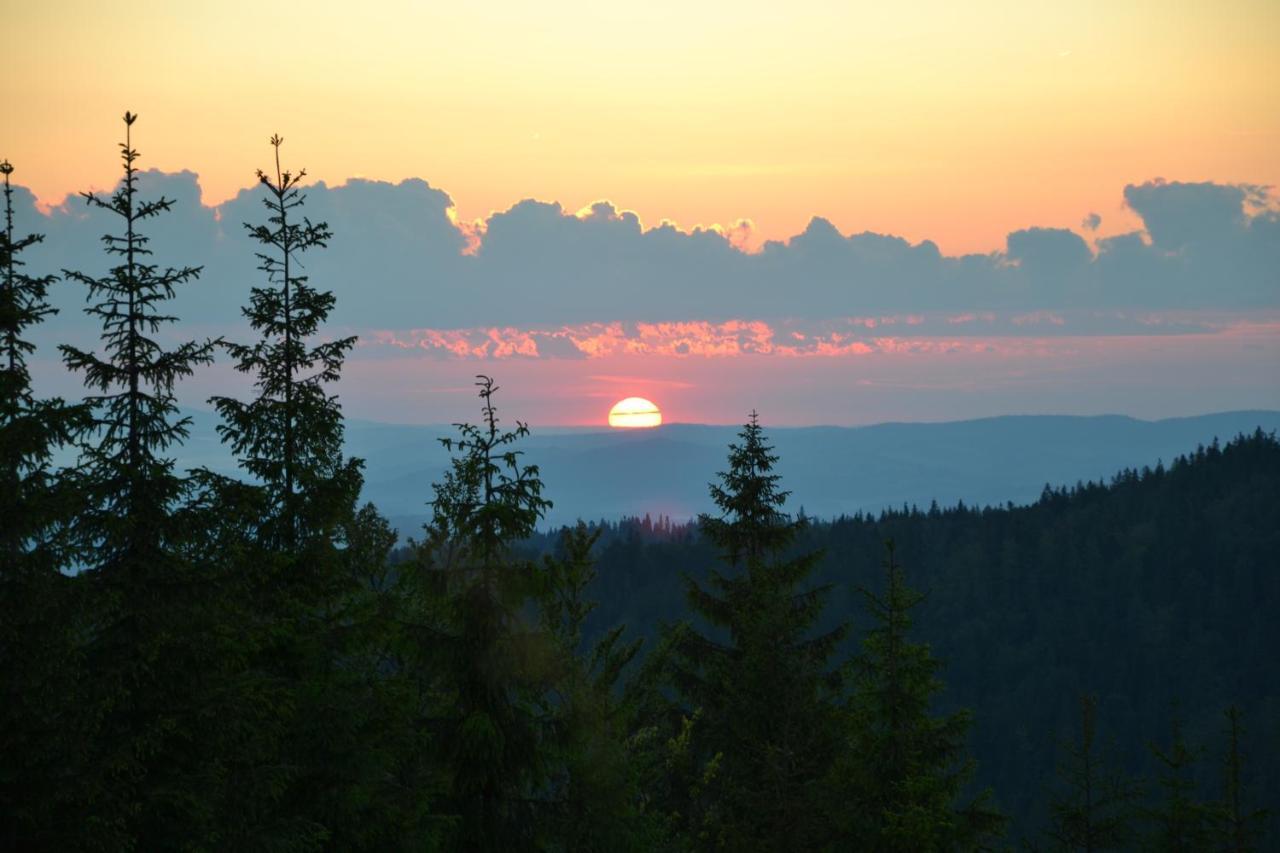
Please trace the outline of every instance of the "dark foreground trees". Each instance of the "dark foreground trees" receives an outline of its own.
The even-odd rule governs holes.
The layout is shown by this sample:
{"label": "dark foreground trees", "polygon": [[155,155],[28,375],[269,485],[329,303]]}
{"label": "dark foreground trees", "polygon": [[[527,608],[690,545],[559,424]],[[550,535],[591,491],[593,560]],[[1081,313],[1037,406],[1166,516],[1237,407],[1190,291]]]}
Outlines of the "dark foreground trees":
{"label": "dark foreground trees", "polygon": [[882,593],[862,589],[872,624],[862,642],[862,652],[852,662],[853,690],[847,705],[851,732],[848,751],[842,755],[837,772],[853,805],[840,816],[843,843],[885,851],[930,851],[986,849],[1001,834],[1004,818],[989,805],[990,791],[966,798],[975,763],[967,754],[966,739],[972,715],[966,710],[938,716],[931,711],[936,695],[943,689],[939,676],[942,667],[926,644],[910,640],[911,613],[925,596],[908,587],[891,539],[886,545]]}
{"label": "dark foreground trees", "polygon": [[207,589],[182,551],[185,532],[175,514],[188,485],[166,453],[187,435],[188,420],[179,415],[174,394],[175,383],[212,359],[213,342],[186,342],[166,347],[160,331],[178,319],[165,311],[177,288],[198,278],[199,266],[157,266],[144,225],[172,209],[173,200],[140,198],[132,131],[137,115],[125,113],[125,140],[120,146],[124,178],[110,198],[84,193],[88,206],[112,217],[119,230],[102,237],[103,248],[114,264],[102,275],[68,270],[65,276],[88,287],[88,314],[101,322],[101,352],[61,346],[66,367],[83,374],[94,424],[84,436],[82,463],[75,478],[84,502],[76,523],[78,558],[83,563],[85,591],[94,598],[84,645],[85,694],[78,712],[88,715],[93,728],[73,785],[88,799],[78,827],[97,845],[125,845],[129,839],[152,839],[160,846],[201,830],[201,813],[209,796],[209,732],[198,732],[206,691],[217,687],[215,612],[201,604]]}
{"label": "dark foreground trees", "polygon": [[15,232],[11,177],[15,169],[7,160],[0,163],[4,186],[4,221],[0,239],[0,547],[0,756],[0,802],[1,844],[19,848],[56,822],[57,803],[64,795],[65,774],[82,747],[85,732],[49,714],[73,703],[77,683],[76,588],[61,572],[72,554],[69,529],[79,508],[77,492],[52,466],[52,454],[88,426],[85,408],[35,397],[26,359],[36,349],[28,337],[33,327],[55,312],[46,301],[47,290],[56,280],[52,275],[32,275],[24,270],[22,253],[43,238],[37,234],[18,236]]}
{"label": "dark foreground trees", "polygon": [[788,494],[779,488],[774,455],[754,412],[729,452],[729,466],[710,491],[720,515],[700,517],[701,530],[719,548],[724,569],[711,571],[707,587],[686,576],[688,606],[712,629],[707,632],[686,624],[673,635],[672,682],[686,714],[698,713],[691,744],[699,765],[713,768],[700,802],[690,801],[682,807],[700,846],[712,849],[806,850],[834,841],[829,811],[835,805],[822,787],[842,741],[837,706],[841,680],[831,660],[836,645],[847,631],[845,623],[822,633],[814,630],[831,588],[805,588],[817,555],[782,556],[803,525],[781,511]]}

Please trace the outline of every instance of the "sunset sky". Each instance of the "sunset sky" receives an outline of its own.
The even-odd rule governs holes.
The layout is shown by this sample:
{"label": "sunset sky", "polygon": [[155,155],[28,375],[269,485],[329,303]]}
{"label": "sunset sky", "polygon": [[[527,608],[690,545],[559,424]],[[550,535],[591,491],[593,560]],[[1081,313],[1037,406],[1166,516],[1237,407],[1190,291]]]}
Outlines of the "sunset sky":
{"label": "sunset sky", "polygon": [[[48,269],[95,264],[97,227],[63,202],[69,193],[114,185],[123,110],[141,114],[134,138],[155,185],[187,206],[172,227],[188,263],[206,263],[205,294],[190,301],[211,333],[234,328],[253,265],[214,257],[240,245],[237,222],[259,216],[245,190],[268,159],[267,136],[282,133],[286,163],[308,169],[316,211],[337,233],[332,258],[317,262],[314,281],[339,293],[339,326],[362,337],[340,393],[357,417],[440,422],[467,416],[470,374],[491,371],[535,423],[602,423],[612,402],[636,394],[662,405],[667,420],[734,422],[754,406],[779,423],[837,423],[963,417],[1020,411],[1121,412],[1149,417],[1243,407],[1280,408],[1280,204],[1269,186],[1280,184],[1280,4],[1272,2],[877,3],[605,2],[109,4],[49,1],[7,7],[1,61],[6,87],[0,154],[16,164],[28,230],[45,231]],[[77,293],[48,331],[52,343],[79,328]],[[215,393],[229,373],[219,367],[196,379],[187,396]],[[68,390],[47,347],[43,381]],[[365,234],[374,208],[389,217],[382,232]],[[853,239],[867,230],[900,242]]]}

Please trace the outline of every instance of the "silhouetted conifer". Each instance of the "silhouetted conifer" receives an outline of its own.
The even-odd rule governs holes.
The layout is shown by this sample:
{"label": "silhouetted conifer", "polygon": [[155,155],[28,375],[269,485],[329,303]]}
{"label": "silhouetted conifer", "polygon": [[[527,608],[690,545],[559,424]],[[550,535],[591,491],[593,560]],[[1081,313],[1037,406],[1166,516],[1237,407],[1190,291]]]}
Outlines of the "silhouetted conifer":
{"label": "silhouetted conifer", "polygon": [[1080,698],[1079,722],[1080,728],[1077,739],[1065,745],[1065,755],[1057,770],[1061,789],[1050,801],[1050,822],[1048,837],[1053,850],[1091,852],[1128,849],[1134,838],[1132,823],[1137,795],[1135,788],[1103,755],[1097,740],[1096,699],[1088,694]]}
{"label": "silhouetted conifer", "polygon": [[0,235],[0,473],[0,756],[0,826],[4,827],[0,842],[14,849],[53,845],[57,836],[49,834],[68,792],[63,778],[78,752],[76,740],[85,734],[72,719],[57,712],[75,702],[78,621],[79,611],[72,580],[60,572],[68,564],[66,532],[77,508],[76,490],[68,480],[57,477],[51,466],[52,454],[86,426],[86,411],[57,399],[39,400],[33,396],[26,358],[36,348],[25,336],[31,327],[55,312],[46,301],[47,289],[57,278],[25,274],[20,253],[44,238],[38,234],[15,237],[10,162],[0,163],[4,184],[4,227]]}
{"label": "silhouetted conifer", "polygon": [[228,521],[243,519],[253,531],[222,531],[238,542],[233,584],[241,597],[246,660],[262,707],[270,708],[278,722],[261,718],[254,729],[264,735],[245,775],[264,786],[254,795],[264,835],[304,847],[317,839],[344,849],[376,849],[390,838],[421,839],[417,798],[404,796],[395,774],[401,755],[414,753],[396,682],[382,671],[388,623],[386,562],[396,536],[371,505],[357,510],[362,461],[344,457],[341,405],[326,387],[337,381],[354,337],[315,342],[336,301],[332,292],[315,289],[302,270],[301,255],[325,247],[332,234],[327,224],[304,216],[303,170],[296,173],[281,168],[281,138],[273,135],[274,171],[258,171],[268,222],[244,226],[262,250],[256,254],[267,284],[250,289],[249,304],[241,311],[261,337],[253,344],[225,343],[238,371],[254,376],[255,397],[247,403],[227,396],[211,399],[223,422],[217,428],[252,479],[246,487],[205,473],[216,512]]}
{"label": "silhouetted conifer", "polygon": [[271,138],[275,159],[274,175],[258,170],[268,216],[266,224],[244,224],[251,237],[263,247],[257,255],[268,285],[251,289],[249,305],[242,312],[262,337],[253,344],[224,343],[236,362],[236,370],[255,376],[256,397],[248,403],[221,396],[211,400],[223,420],[218,431],[239,457],[243,467],[265,487],[271,511],[263,526],[264,541],[291,554],[311,536],[329,534],[355,501],[360,485],[359,463],[342,458],[343,424],[338,400],[328,394],[325,386],[338,380],[346,353],[356,344],[354,336],[312,343],[336,302],[333,293],[315,289],[301,272],[301,254],[325,247],[332,234],[326,222],[313,223],[300,212],[306,200],[299,186],[306,173],[281,170],[279,150],[283,139],[277,135]]}
{"label": "silhouetted conifer", "polygon": [[439,699],[430,724],[434,740],[444,752],[448,789],[442,808],[455,818],[452,845],[462,851],[530,850],[536,840],[547,770],[542,752],[550,721],[544,700],[551,673],[551,638],[522,614],[539,592],[533,562],[514,557],[510,546],[531,534],[550,503],[544,497],[537,466],[523,464],[515,444],[529,433],[526,425],[518,421],[514,430],[502,430],[492,396],[498,389],[489,377],[479,376],[477,384],[483,404],[481,425],[457,424],[460,437],[440,439],[448,451],[456,451],[442,481],[436,485],[426,540],[418,548],[419,670],[438,675]]}
{"label": "silhouetted conifer", "polygon": [[1149,848],[1167,853],[1187,853],[1209,849],[1211,836],[1210,829],[1211,809],[1197,798],[1193,771],[1196,755],[1184,738],[1181,720],[1175,712],[1171,725],[1171,736],[1167,748],[1161,748],[1153,743],[1148,746],[1159,765],[1157,784],[1161,796],[1154,806],[1146,810],[1146,816],[1152,827],[1146,843]]}
{"label": "silhouetted conifer", "polygon": [[590,648],[584,649],[584,623],[596,604],[586,594],[596,575],[592,550],[601,533],[582,524],[562,530],[559,553],[543,557],[541,609],[544,630],[555,641],[549,706],[552,734],[546,749],[549,807],[542,835],[546,848],[585,851],[652,850],[661,832],[661,819],[645,811],[630,737],[635,711],[631,688],[618,684],[624,670],[636,657],[642,641],[623,642],[624,625],[607,629]]}
{"label": "silhouetted conifer", "polygon": [[1267,809],[1250,809],[1245,803],[1242,778],[1244,759],[1239,741],[1243,733],[1240,710],[1233,706],[1226,710],[1228,746],[1223,759],[1223,795],[1214,816],[1215,849],[1232,853],[1245,853],[1259,849],[1258,845],[1263,835],[1263,824],[1269,813]]}
{"label": "silhouetted conifer", "polygon": [[86,385],[99,393],[86,399],[94,414],[94,429],[85,436],[81,478],[88,502],[79,519],[79,538],[94,610],[86,661],[91,693],[86,712],[97,715],[97,728],[77,785],[88,787],[80,829],[100,845],[159,847],[205,836],[210,780],[206,732],[196,735],[202,711],[200,697],[218,667],[212,662],[218,653],[201,599],[210,593],[181,551],[188,532],[175,522],[174,512],[187,487],[164,452],[187,435],[188,419],[179,416],[174,395],[175,383],[212,359],[213,342],[186,342],[167,349],[157,337],[162,328],[178,319],[164,312],[177,287],[198,278],[199,267],[164,268],[151,262],[152,248],[140,226],[173,208],[170,199],[143,200],[138,197],[137,152],[130,141],[135,114],[125,113],[126,140],[120,145],[124,178],[110,198],[84,192],[88,206],[116,218],[122,231],[102,237],[106,253],[118,263],[102,276],[67,270],[65,275],[87,286],[91,303],[86,312],[101,321],[103,353],[60,346],[68,369],[83,372]]}
{"label": "silhouetted conifer", "polygon": [[908,587],[891,539],[886,543],[885,584],[882,594],[861,590],[873,622],[852,665],[854,685],[849,707],[851,751],[836,776],[851,798],[844,834],[845,842],[854,847],[884,851],[930,851],[984,849],[1003,829],[1004,819],[988,805],[990,792],[984,791],[968,802],[962,802],[976,763],[966,753],[965,742],[973,715],[966,710],[940,716],[931,713],[932,700],[943,688],[938,676],[942,664],[933,657],[928,644],[910,641],[911,612],[924,600],[924,595]]}
{"label": "silhouetted conifer", "polygon": [[714,815],[708,821],[693,815],[702,847],[742,850],[812,849],[831,838],[821,785],[840,744],[835,701],[839,677],[827,665],[847,625],[818,633],[814,630],[830,591],[829,586],[802,588],[820,555],[783,556],[803,525],[781,511],[788,494],[779,488],[774,466],[777,461],[754,412],[729,450],[729,467],[709,489],[720,514],[699,516],[703,534],[719,549],[725,570],[712,570],[706,587],[686,575],[686,596],[691,608],[719,633],[707,635],[687,625],[674,635],[673,683],[687,712],[702,712],[692,735],[698,754],[704,762],[720,757],[713,787]]}

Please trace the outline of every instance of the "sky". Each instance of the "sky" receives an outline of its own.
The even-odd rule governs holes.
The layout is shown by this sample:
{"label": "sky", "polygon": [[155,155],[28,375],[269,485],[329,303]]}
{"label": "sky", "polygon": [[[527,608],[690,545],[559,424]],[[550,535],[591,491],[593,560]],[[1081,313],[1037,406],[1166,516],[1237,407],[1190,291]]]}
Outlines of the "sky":
{"label": "sky", "polygon": [[[739,3],[270,3],[171,4],[21,3],[6,9],[5,100],[0,152],[17,166],[19,225],[47,235],[32,265],[105,269],[96,241],[103,229],[73,193],[114,186],[123,110],[140,113],[134,136],[151,189],[179,200],[174,213],[153,227],[161,256],[206,267],[202,280],[179,298],[186,334],[247,336],[236,313],[256,275],[240,222],[261,219],[253,172],[269,162],[268,135],[283,134],[286,167],[308,169],[310,214],[334,227],[333,246],[309,262],[314,283],[338,293],[333,331],[361,336],[339,390],[350,415],[372,419],[438,423],[472,416],[471,375],[494,373],[515,416],[541,424],[601,424],[617,398],[646,395],[673,421],[737,422],[753,407],[775,424],[935,420],[1019,412],[1118,413],[1154,417],[1280,405],[1280,152],[1280,5],[1273,3]],[[52,343],[93,335],[71,285],[61,285],[37,362],[42,383],[71,394],[79,381],[60,370]],[[200,373],[182,391],[193,405],[239,381],[225,364]]]}

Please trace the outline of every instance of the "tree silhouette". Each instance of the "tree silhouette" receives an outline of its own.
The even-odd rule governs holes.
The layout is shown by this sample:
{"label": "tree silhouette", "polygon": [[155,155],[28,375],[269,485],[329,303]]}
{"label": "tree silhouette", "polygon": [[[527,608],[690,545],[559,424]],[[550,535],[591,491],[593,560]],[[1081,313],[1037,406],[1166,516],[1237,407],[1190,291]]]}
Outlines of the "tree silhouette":
{"label": "tree silhouette", "polygon": [[1241,777],[1244,761],[1239,741],[1243,733],[1242,714],[1238,708],[1231,706],[1226,710],[1228,747],[1223,759],[1223,796],[1216,815],[1217,849],[1234,853],[1244,853],[1258,849],[1258,843],[1263,835],[1263,824],[1269,813],[1267,809],[1249,809],[1244,803],[1244,795]]}
{"label": "tree silhouette", "polygon": [[213,342],[185,342],[166,350],[157,337],[162,328],[178,319],[163,311],[178,286],[197,279],[199,267],[161,267],[151,262],[151,243],[139,228],[172,208],[170,199],[143,200],[138,197],[137,152],[130,137],[137,115],[125,113],[125,141],[120,145],[124,178],[110,198],[84,192],[88,206],[117,218],[123,232],[101,238],[108,256],[119,262],[102,276],[64,270],[65,275],[86,285],[91,303],[85,312],[102,322],[103,355],[64,344],[60,348],[68,369],[83,372],[86,385],[99,393],[86,399],[94,414],[93,429],[85,435],[82,478],[87,504],[80,517],[78,535],[93,600],[93,624],[86,653],[90,695],[84,712],[95,716],[97,727],[79,785],[88,786],[82,830],[102,844],[165,846],[180,837],[200,838],[209,767],[195,744],[214,740],[192,740],[202,693],[217,673],[217,647],[208,640],[210,610],[200,600],[210,592],[181,552],[189,531],[175,521],[174,509],[188,489],[164,451],[187,436],[188,419],[179,417],[174,394],[176,382],[212,360]]}
{"label": "tree silhouette", "polygon": [[265,540],[291,553],[308,537],[332,530],[333,525],[359,493],[359,464],[342,460],[343,425],[340,405],[324,388],[339,378],[345,355],[355,345],[355,336],[311,344],[336,302],[333,292],[316,290],[300,271],[302,253],[325,247],[332,234],[326,222],[313,223],[300,212],[306,201],[299,184],[307,173],[282,170],[280,163],[281,136],[270,137],[275,157],[274,175],[258,170],[268,216],[266,224],[245,224],[248,234],[263,247],[256,255],[269,286],[251,288],[250,303],[242,312],[262,337],[253,344],[225,343],[238,371],[254,375],[257,396],[249,403],[222,396],[211,400],[223,420],[218,430],[238,456],[243,467],[263,484],[268,493],[272,514],[264,525]]}
{"label": "tree silhouette", "polygon": [[0,580],[0,754],[7,756],[0,772],[0,824],[6,827],[4,840],[12,850],[34,844],[36,828],[52,824],[67,790],[55,781],[61,769],[74,762],[77,727],[50,723],[49,712],[72,702],[78,677],[76,647],[79,610],[70,579],[60,573],[67,561],[67,531],[79,506],[74,485],[51,469],[52,454],[87,426],[87,413],[83,407],[65,405],[61,399],[36,400],[25,360],[36,348],[25,336],[30,328],[55,312],[46,301],[47,289],[57,278],[24,273],[21,252],[44,239],[39,233],[15,237],[11,177],[15,168],[6,160],[0,163],[4,184],[4,227],[0,237],[0,347]]}
{"label": "tree silhouette", "polygon": [[687,625],[674,634],[673,681],[688,711],[702,710],[693,737],[704,761],[720,756],[715,779],[714,813],[699,830],[706,846],[739,849],[810,849],[830,839],[820,785],[839,747],[835,699],[838,680],[827,664],[847,625],[819,633],[814,631],[831,587],[801,588],[820,556],[814,552],[786,559],[783,554],[803,525],[782,512],[788,493],[779,488],[776,461],[754,411],[730,449],[727,469],[709,489],[720,514],[699,516],[701,531],[719,549],[726,570],[712,570],[706,587],[685,575],[688,605],[720,633],[708,636]]}
{"label": "tree silhouette", "polygon": [[1105,760],[1097,743],[1096,700],[1092,695],[1082,695],[1079,702],[1079,738],[1065,746],[1065,758],[1059,765],[1058,774],[1063,790],[1050,800],[1051,820],[1047,835],[1055,850],[1091,852],[1126,848],[1133,839],[1132,819],[1137,792],[1131,784]]}
{"label": "tree silhouette", "polygon": [[913,642],[907,637],[912,624],[911,613],[926,597],[907,586],[902,567],[897,562],[893,540],[886,541],[884,563],[885,585],[881,595],[863,588],[861,592],[874,624],[862,642],[862,650],[852,663],[854,687],[850,704],[851,752],[841,774],[853,800],[845,833],[851,843],[882,851],[923,851],[977,849],[987,846],[1003,827],[1004,819],[988,806],[989,791],[961,806],[960,800],[976,766],[965,750],[965,740],[973,716],[966,710],[939,717],[932,714],[930,704],[943,687],[937,675],[941,667],[927,644]]}
{"label": "tree silhouette", "polygon": [[440,439],[445,448],[456,453],[435,492],[426,540],[418,547],[419,669],[436,673],[441,697],[430,727],[444,750],[449,784],[443,807],[457,818],[454,844],[458,850],[523,850],[533,845],[541,802],[533,796],[546,779],[542,748],[549,719],[543,701],[550,673],[547,655],[551,639],[521,616],[524,608],[535,601],[538,589],[532,562],[513,557],[510,546],[530,535],[551,502],[544,499],[537,466],[523,464],[514,444],[529,434],[527,425],[517,422],[515,429],[503,431],[492,399],[498,388],[490,377],[476,377],[482,403],[482,425],[456,424],[460,437]]}
{"label": "tree silhouette", "polygon": [[173,209],[171,199],[141,200],[137,197],[137,150],[132,147],[131,134],[137,115],[125,112],[126,140],[120,144],[124,177],[117,191],[107,199],[89,191],[82,194],[89,206],[118,217],[124,230],[120,235],[107,234],[101,239],[108,255],[121,261],[101,277],[68,270],[63,274],[88,286],[89,299],[100,299],[84,310],[102,322],[103,356],[68,345],[59,346],[69,370],[84,372],[86,386],[101,393],[86,398],[95,415],[93,440],[86,449],[90,506],[83,521],[100,569],[128,576],[166,547],[164,518],[182,490],[182,481],[173,473],[173,462],[160,454],[187,436],[190,418],[179,417],[174,395],[175,382],[192,374],[196,366],[212,362],[213,342],[185,342],[167,351],[155,337],[162,327],[178,319],[163,313],[163,304],[174,297],[176,287],[197,279],[200,267],[163,268],[150,262],[150,241],[139,229],[142,223]]}

